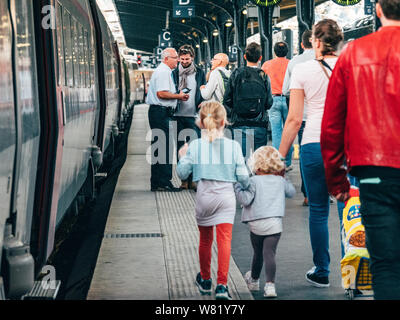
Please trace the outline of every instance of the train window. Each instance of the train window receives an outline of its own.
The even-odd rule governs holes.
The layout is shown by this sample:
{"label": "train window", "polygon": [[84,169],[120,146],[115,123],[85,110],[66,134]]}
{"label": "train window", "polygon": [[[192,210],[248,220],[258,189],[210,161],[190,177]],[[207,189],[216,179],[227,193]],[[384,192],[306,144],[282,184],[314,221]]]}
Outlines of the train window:
{"label": "train window", "polygon": [[88,34],[88,39],[87,37],[88,43],[89,63],[89,70],[90,86],[94,85],[94,60],[95,62],[94,56],[94,52],[92,49],[92,43],[91,38]]}
{"label": "train window", "polygon": [[58,75],[57,73],[58,80],[58,84],[59,86],[64,85],[63,81],[64,77],[63,74],[63,70],[65,70],[64,59],[64,49],[62,29],[63,24],[62,19],[62,7],[57,1],[57,8],[56,6],[57,14],[57,24],[56,22],[57,30],[57,41],[58,63]]}
{"label": "train window", "polygon": [[79,81],[80,74],[79,73],[79,58],[78,53],[79,55],[78,46],[78,34],[77,21],[73,18],[71,18],[71,34],[72,34],[71,38],[73,43],[72,44],[72,52],[73,60],[72,58],[73,63],[74,77],[73,76],[74,81],[74,85],[75,87],[79,87],[80,86]]}
{"label": "train window", "polygon": [[83,42],[84,61],[84,69],[85,87],[90,87],[89,66],[89,56],[88,52],[89,48],[87,44],[88,42],[88,34],[86,30],[85,30],[83,34],[84,35]]}
{"label": "train window", "polygon": [[86,87],[85,76],[86,71],[85,70],[85,61],[84,46],[83,41],[84,37],[83,28],[80,24],[79,27],[79,53],[80,77],[80,86],[82,87]]}
{"label": "train window", "polygon": [[69,13],[67,10],[63,9],[63,33],[64,43],[65,63],[66,67],[65,78],[65,84],[70,87],[73,87],[73,64],[71,34],[71,18]]}

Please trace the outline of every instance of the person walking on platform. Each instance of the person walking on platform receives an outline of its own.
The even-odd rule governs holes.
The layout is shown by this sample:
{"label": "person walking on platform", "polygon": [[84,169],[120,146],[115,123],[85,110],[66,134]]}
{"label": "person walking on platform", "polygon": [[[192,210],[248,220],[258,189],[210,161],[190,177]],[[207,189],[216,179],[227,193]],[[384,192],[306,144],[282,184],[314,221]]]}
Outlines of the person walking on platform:
{"label": "person walking on platform", "polygon": [[[272,139],[272,145],[278,150],[281,140],[282,132],[288,113],[288,107],[286,101],[286,97],[283,93],[283,84],[286,71],[288,67],[289,61],[286,57],[289,49],[286,43],[282,41],[283,42],[277,42],[274,46],[274,50],[276,58],[265,62],[262,67],[262,69],[269,77],[271,81],[271,85],[273,100],[273,104],[269,112],[269,120],[271,125]],[[293,148],[291,148],[286,158],[286,170],[289,171],[293,169],[292,164],[292,158]]]}
{"label": "person walking on platform", "polygon": [[[172,73],[177,92],[182,91],[188,93],[189,97],[188,101],[182,101],[178,102],[178,107],[174,115],[174,119],[177,123],[177,151],[189,140],[193,140],[199,138],[200,132],[195,123],[195,118],[198,112],[198,107],[203,100],[200,91],[200,87],[206,83],[204,71],[194,64],[195,53],[193,47],[190,45],[183,45],[178,49],[179,65]],[[192,181],[192,175],[186,181],[182,181],[181,189],[196,189],[195,185]]]}
{"label": "person walking on platform", "polygon": [[151,131],[152,129],[152,141],[151,154],[152,158],[151,169],[151,191],[169,191],[176,192],[182,190],[179,188],[175,188],[172,183],[172,165],[170,145],[170,137],[169,133],[172,114],[177,105],[177,101],[188,101],[189,95],[183,92],[175,93],[176,89],[172,77],[172,70],[177,67],[178,59],[178,55],[175,49],[169,47],[163,51],[161,56],[162,62],[153,73],[150,82],[146,103],[150,105],[148,115]]}
{"label": "person walking on platform", "polygon": [[202,138],[185,145],[179,152],[180,160],[177,167],[177,174],[183,180],[193,173],[193,181],[198,182],[196,198],[196,219],[200,233],[199,250],[200,269],[195,282],[201,294],[211,294],[212,290],[211,267],[211,260],[214,226],[216,226],[218,253],[218,272],[217,285],[215,291],[216,299],[231,300],[227,284],[231,250],[232,231],[236,209],[236,202],[233,184],[239,182],[246,188],[249,183],[249,177],[240,145],[235,141],[224,137],[224,129],[227,122],[227,115],[223,106],[218,102],[203,102],[200,109],[198,124],[202,131]]}
{"label": "person walking on platform", "polygon": [[247,66],[238,68],[234,70],[229,80],[224,97],[224,105],[227,111],[230,122],[232,126],[234,139],[240,141],[243,154],[247,159],[251,148],[253,152],[260,147],[268,144],[268,135],[267,131],[268,125],[268,115],[267,111],[271,108],[273,101],[271,93],[271,86],[269,78],[258,66],[262,58],[261,53],[261,46],[254,42],[248,45],[245,51],[244,59],[247,61]]}
{"label": "person walking on platform", "polygon": [[273,298],[277,296],[275,286],[276,263],[275,260],[276,249],[282,233],[282,222],[285,211],[285,196],[291,198],[296,194],[296,190],[291,182],[283,177],[285,170],[285,164],[280,158],[279,151],[270,146],[265,146],[258,149],[252,156],[249,161],[249,165],[254,175],[250,179],[250,184],[248,188],[244,188],[240,183],[234,184],[235,191],[238,202],[243,206],[241,221],[249,225],[250,233],[250,237],[254,252],[252,262],[251,270],[245,274],[245,280],[250,291],[259,291],[259,279],[263,264],[264,262],[266,278],[266,283],[264,287],[264,297]]}
{"label": "person walking on platform", "polygon": [[200,90],[202,96],[205,101],[217,101],[223,103],[224,93],[225,95],[225,89],[231,73],[226,68],[229,62],[229,58],[226,54],[222,53],[217,53],[211,61],[212,65],[210,76],[208,81],[206,85],[201,86]]}
{"label": "person walking on platform", "polygon": [[[282,91],[284,95],[288,98],[290,97],[290,87],[291,77],[294,66],[300,63],[315,59],[315,54],[311,44],[312,30],[306,30],[302,35],[302,40],[301,45],[304,50],[302,54],[296,56],[289,62],[285,76]],[[298,141],[301,150],[302,137],[306,123],[307,115],[307,106],[305,100],[304,105],[303,119],[301,127],[298,133]],[[301,187],[301,191],[304,197],[303,206],[308,206],[308,200],[305,188],[303,174],[300,169],[300,173],[302,182]],[[300,167],[301,169],[301,162]]]}
{"label": "person walking on platform", "polygon": [[279,151],[282,156],[286,156],[301,126],[303,117],[305,98],[307,102],[307,120],[303,135],[301,151],[301,162],[306,191],[309,201],[309,221],[310,237],[313,256],[314,267],[306,273],[306,280],[316,287],[329,287],[330,262],[328,221],[330,205],[330,200],[326,182],[324,164],[322,158],[320,141],[321,125],[330,74],[338,58],[335,53],[343,38],[343,34],[337,23],[330,19],[323,19],[313,27],[312,42],[316,56],[316,60],[312,60],[296,65],[293,70],[290,88],[291,92],[289,113],[283,133]]}
{"label": "person walking on platform", "polygon": [[[326,171],[328,190],[339,201],[346,201],[349,197],[349,182],[346,176],[347,172],[359,179],[359,185],[362,221],[366,231],[366,244],[370,257],[370,269],[372,276],[372,285],[375,299],[400,299],[400,146],[400,0],[379,0],[376,5],[376,12],[383,26],[376,32],[349,43],[342,53],[333,72],[329,86],[321,132],[321,149]],[[343,165],[346,158],[347,170]]]}

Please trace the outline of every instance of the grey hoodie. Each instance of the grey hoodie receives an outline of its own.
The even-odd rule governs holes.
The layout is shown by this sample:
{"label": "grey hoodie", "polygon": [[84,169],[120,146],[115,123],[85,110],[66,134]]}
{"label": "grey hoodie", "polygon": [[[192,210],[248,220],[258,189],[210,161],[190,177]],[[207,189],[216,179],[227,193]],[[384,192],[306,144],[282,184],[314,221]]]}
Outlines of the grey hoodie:
{"label": "grey hoodie", "polygon": [[243,206],[242,217],[241,221],[244,223],[261,219],[275,217],[283,217],[285,213],[285,197],[291,198],[297,193],[293,185],[289,180],[277,175],[260,175],[251,177],[248,189],[244,189],[240,183],[236,183],[234,187],[237,200]]}

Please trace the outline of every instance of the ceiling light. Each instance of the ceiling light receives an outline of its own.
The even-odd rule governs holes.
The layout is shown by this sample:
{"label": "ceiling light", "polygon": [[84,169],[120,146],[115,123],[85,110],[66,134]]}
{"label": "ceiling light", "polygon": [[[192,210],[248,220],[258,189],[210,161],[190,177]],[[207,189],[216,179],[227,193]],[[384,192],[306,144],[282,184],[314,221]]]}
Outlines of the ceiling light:
{"label": "ceiling light", "polygon": [[248,12],[247,9],[244,9],[242,12],[243,15],[247,15]]}
{"label": "ceiling light", "polygon": [[208,39],[206,38],[204,38],[203,41],[203,43],[208,43]]}
{"label": "ceiling light", "polygon": [[226,28],[227,27],[231,27],[233,24],[233,23],[232,19],[228,19],[225,23]]}
{"label": "ceiling light", "polygon": [[195,45],[196,48],[200,48],[200,45],[198,44]]}
{"label": "ceiling light", "polygon": [[219,31],[216,29],[215,29],[212,34],[214,37],[220,36],[219,35]]}

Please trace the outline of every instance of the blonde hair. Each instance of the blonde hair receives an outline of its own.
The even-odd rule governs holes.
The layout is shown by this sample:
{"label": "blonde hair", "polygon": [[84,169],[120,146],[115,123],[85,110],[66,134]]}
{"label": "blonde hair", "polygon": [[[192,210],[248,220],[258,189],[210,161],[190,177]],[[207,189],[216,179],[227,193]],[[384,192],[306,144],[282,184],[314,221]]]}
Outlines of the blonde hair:
{"label": "blonde hair", "polygon": [[214,142],[213,141],[220,136],[221,131],[227,123],[227,114],[225,109],[221,103],[214,101],[207,102],[203,102],[200,106],[199,119],[198,117],[197,123],[198,127],[206,130],[206,134],[210,142]]}
{"label": "blonde hair", "polygon": [[248,162],[249,167],[253,173],[260,171],[266,174],[276,174],[280,172],[285,169],[285,163],[281,160],[281,156],[278,150],[271,146],[265,146],[256,150],[249,159]]}

